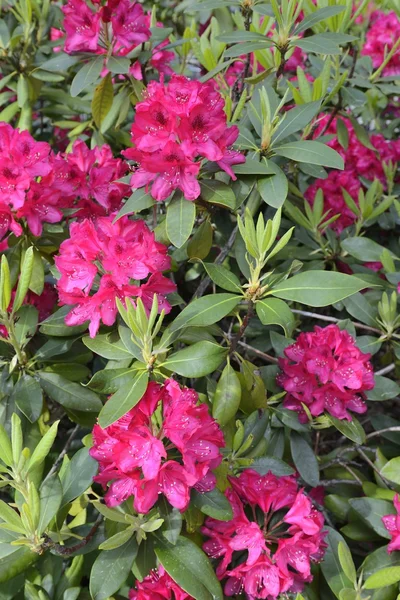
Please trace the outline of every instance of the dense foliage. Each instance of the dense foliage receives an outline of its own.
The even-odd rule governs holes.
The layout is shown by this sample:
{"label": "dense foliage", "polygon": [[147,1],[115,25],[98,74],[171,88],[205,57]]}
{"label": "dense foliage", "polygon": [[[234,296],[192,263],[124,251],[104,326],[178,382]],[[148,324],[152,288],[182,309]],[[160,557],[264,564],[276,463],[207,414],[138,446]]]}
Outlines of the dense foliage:
{"label": "dense foliage", "polygon": [[277,600],[400,600],[400,416],[398,407],[400,363],[400,139],[400,4],[398,0],[142,0],[5,0],[0,7],[0,600],[164,600]]}

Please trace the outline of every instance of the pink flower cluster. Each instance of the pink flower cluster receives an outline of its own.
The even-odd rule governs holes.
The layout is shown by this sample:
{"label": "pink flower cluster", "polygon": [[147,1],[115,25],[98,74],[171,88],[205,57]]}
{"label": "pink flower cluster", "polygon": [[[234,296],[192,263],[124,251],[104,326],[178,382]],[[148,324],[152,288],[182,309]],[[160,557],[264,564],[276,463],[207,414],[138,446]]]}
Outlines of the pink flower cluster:
{"label": "pink flower cluster", "polygon": [[[57,284],[60,303],[64,305],[76,305],[66,317],[66,324],[71,325],[78,325],[90,320],[89,331],[92,338],[96,335],[101,321],[108,326],[114,324],[117,312],[116,297],[124,303],[126,298],[141,298],[146,308],[151,308],[153,295],[158,294],[159,308],[169,312],[170,306],[164,295],[175,291],[175,284],[161,273],[170,267],[170,258],[164,245],[155,241],[154,235],[142,220],[130,221],[126,216],[113,223],[114,214],[107,217],[100,217],[94,221],[87,219],[70,225],[70,237],[61,243],[59,254],[55,258],[56,265],[61,274]],[[141,285],[133,282],[146,279],[150,275],[149,279]]]}
{"label": "pink flower cluster", "polygon": [[[305,197],[313,204],[317,190],[322,189],[324,196],[324,211],[331,210],[327,218],[340,214],[338,219],[332,223],[331,227],[339,233],[345,228],[353,224],[357,217],[347,205],[343,196],[343,189],[347,191],[354,201],[358,204],[358,193],[363,186],[360,177],[370,181],[378,178],[385,186],[386,180],[382,163],[396,163],[400,161],[400,140],[387,140],[380,134],[371,135],[370,139],[375,151],[368,148],[361,143],[348,119],[342,119],[347,128],[349,136],[347,150],[341,146],[337,138],[337,118],[335,118],[324,133],[336,136],[327,144],[333,148],[343,157],[345,164],[344,170],[339,172],[335,170],[330,171],[327,178],[317,180],[307,189]],[[329,117],[325,115],[321,120],[315,134],[317,138],[324,129]]]}
{"label": "pink flower cluster", "polygon": [[392,514],[382,517],[382,520],[385,527],[390,534],[392,539],[388,545],[387,549],[388,553],[400,550],[400,499],[397,493],[394,499],[394,506],[396,510],[397,514]]}
{"label": "pink flower cluster", "polygon": [[56,223],[63,219],[63,209],[74,209],[73,216],[91,216],[95,214],[105,214],[120,207],[123,198],[129,190],[127,185],[114,182],[126,173],[127,167],[123,160],[113,158],[111,150],[108,145],[90,150],[81,140],[75,141],[71,153],[54,155],[48,143],[35,141],[28,131],[20,131],[5,123],[0,123],[0,242],[11,232],[19,237],[24,229],[18,219],[25,219],[32,234],[40,237],[44,223]]}
{"label": "pink flower cluster", "polygon": [[142,582],[137,582],[136,589],[129,592],[129,600],[193,600],[193,597],[188,594],[181,588],[174,581],[164,569],[161,565],[156,571],[152,571]]}
{"label": "pink flower cluster", "polygon": [[[151,35],[151,15],[144,13],[142,6],[139,2],[128,0],[109,0],[102,6],[97,1],[91,9],[85,0],[68,0],[67,4],[62,8],[64,15],[64,26],[66,34],[64,48],[67,53],[84,52],[117,56],[128,56],[136,47],[150,39]],[[152,55],[149,61],[150,65],[161,73],[172,74],[169,64],[174,57],[173,52],[164,49],[169,43],[168,38],[152,48]],[[143,79],[142,67],[136,59],[131,66],[130,73],[137,79]],[[61,36],[53,34],[52,39],[57,39]],[[163,27],[163,23],[157,23],[157,27]]]}
{"label": "pink flower cluster", "polygon": [[[209,414],[206,404],[197,405],[198,395],[193,389],[180,387],[178,383],[170,379],[162,386],[151,381],[145,394],[136,407],[112,425],[103,430],[98,424],[93,429],[94,445],[90,452],[100,465],[99,475],[94,479],[105,487],[112,482],[105,496],[107,506],[116,506],[133,495],[134,510],[145,515],[157,501],[159,494],[163,493],[171,505],[183,512],[187,509],[190,499],[190,491],[193,487],[203,492],[212,490],[215,485],[215,477],[211,471],[220,464],[222,457],[220,451],[224,444],[223,435],[217,423]],[[162,426],[156,427],[156,419],[152,418],[161,401],[162,405]]]}
{"label": "pink flower cluster", "polygon": [[352,420],[349,411],[363,413],[367,410],[364,392],[374,388],[374,376],[372,366],[369,360],[371,355],[362,353],[355,344],[354,340],[346,330],[340,330],[337,325],[330,325],[324,328],[315,326],[313,332],[304,332],[299,335],[295,343],[285,348],[285,358],[279,359],[279,365],[282,371],[277,378],[278,384],[286,390],[287,394],[284,400],[284,407],[297,411],[301,422],[307,422],[308,418],[303,406],[307,407],[312,416],[319,416],[326,411],[338,419]]}
{"label": "pink flower cluster", "polygon": [[[43,289],[42,294],[38,295],[29,290],[23,302],[24,305],[33,305],[38,311],[38,318],[39,322],[45,320],[52,312],[57,302],[57,293],[53,285],[46,282]],[[10,304],[7,310],[11,313],[16,291],[16,287],[12,292]],[[0,325],[0,335],[3,337],[8,337],[8,332],[5,326]]]}
{"label": "pink flower cluster", "polygon": [[202,83],[190,80],[182,76],[174,75],[168,84],[153,81],[148,86],[145,100],[136,105],[136,113],[131,132],[134,147],[122,152],[126,158],[134,160],[138,165],[132,176],[131,185],[135,189],[152,184],[151,194],[158,201],[165,200],[176,189],[180,189],[187,200],[195,200],[200,194],[200,186],[197,179],[201,166],[201,159],[205,158],[216,163],[234,179],[237,179],[232,170],[232,165],[245,162],[245,156],[230,148],[240,133],[236,126],[228,127],[224,110],[224,101],[212,82]]}
{"label": "pink flower cluster", "polygon": [[312,580],[311,563],[320,561],[323,557],[326,546],[324,539],[326,534],[323,530],[324,522],[322,514],[315,509],[303,490],[299,489],[295,478],[291,476],[277,477],[271,473],[261,476],[255,470],[247,469],[238,478],[230,477],[229,481],[233,489],[228,489],[225,494],[232,506],[234,517],[226,523],[208,517],[202,530],[209,539],[202,545],[205,551],[212,559],[220,559],[216,572],[219,579],[225,581],[224,592],[226,596],[235,596],[244,592],[249,600],[263,599],[274,600],[286,592],[298,592],[302,590],[304,583]]}
{"label": "pink flower cluster", "polygon": [[[362,55],[370,56],[375,69],[381,66],[385,58],[399,37],[400,33],[400,21],[394,10],[386,14],[381,11],[375,11],[371,16],[370,21],[371,25],[366,35],[366,41],[361,51]],[[385,67],[382,73],[385,76],[396,75],[400,75],[400,49],[398,49]]]}

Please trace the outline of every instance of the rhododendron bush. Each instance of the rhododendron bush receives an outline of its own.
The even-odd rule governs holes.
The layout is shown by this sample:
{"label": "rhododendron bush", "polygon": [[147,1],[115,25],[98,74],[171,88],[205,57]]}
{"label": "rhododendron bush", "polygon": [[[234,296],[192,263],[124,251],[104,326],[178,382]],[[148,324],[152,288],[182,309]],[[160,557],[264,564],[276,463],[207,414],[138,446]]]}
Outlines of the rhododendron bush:
{"label": "rhododendron bush", "polygon": [[9,0],[0,4],[0,600],[400,600],[400,95],[400,0]]}

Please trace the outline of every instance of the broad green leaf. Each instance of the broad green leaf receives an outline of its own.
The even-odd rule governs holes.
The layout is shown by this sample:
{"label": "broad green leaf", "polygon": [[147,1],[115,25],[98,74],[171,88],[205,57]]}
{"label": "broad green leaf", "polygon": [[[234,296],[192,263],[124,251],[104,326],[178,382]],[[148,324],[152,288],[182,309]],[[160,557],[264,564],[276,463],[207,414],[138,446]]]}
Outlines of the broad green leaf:
{"label": "broad green leaf", "polygon": [[293,41],[293,45],[298,47],[307,52],[325,55],[330,55],[341,54],[342,51],[339,46],[355,40],[356,38],[353,36],[343,34],[339,34],[328,32],[318,34]]}
{"label": "broad green leaf", "polygon": [[22,262],[21,272],[13,304],[13,312],[15,313],[22,305],[29,288],[33,267],[33,262],[34,258],[33,253],[33,247],[29,247],[26,252],[24,258]]}
{"label": "broad green leaf", "polygon": [[147,386],[149,375],[147,371],[139,371],[135,376],[132,381],[126,383],[112,396],[111,396],[102,409],[97,420],[102,428],[107,427],[123,416],[137,404],[143,396],[147,388]]}
{"label": "broad green leaf", "polygon": [[318,485],[320,480],[318,463],[314,452],[306,440],[298,433],[294,431],[291,431],[290,436],[290,442],[291,454],[295,465],[303,480],[312,487],[316,487]]}
{"label": "broad green leaf", "polygon": [[131,538],[129,541],[113,550],[105,551],[101,551],[97,557],[91,569],[89,586],[91,596],[93,600],[105,600],[114,595],[125,582],[127,579],[138,551],[138,546],[135,539]]}
{"label": "broad green leaf", "polygon": [[[349,237],[341,242],[342,249],[349,253],[353,257],[363,262],[379,262],[385,249],[385,248],[369,238],[361,237]],[[396,254],[390,253],[393,258],[396,258]]]}
{"label": "broad green leaf", "polygon": [[188,243],[187,248],[187,253],[190,258],[194,258],[203,259],[207,257],[211,249],[213,241],[213,229],[211,224],[209,220],[207,219],[197,228],[194,234]]}
{"label": "broad green leaf", "polygon": [[282,299],[294,301],[314,307],[320,307],[333,304],[367,287],[367,283],[355,277],[341,273],[315,270],[311,270],[295,275],[279,284],[271,291],[272,295],[276,296]]}
{"label": "broad green leaf", "polygon": [[186,377],[201,377],[215,371],[227,355],[228,349],[208,341],[202,341],[192,345],[169,356],[167,360],[161,365],[170,371]]}
{"label": "broad green leaf", "polygon": [[81,92],[91,85],[96,82],[100,75],[103,68],[104,56],[100,55],[92,59],[85,63],[83,67],[78,71],[73,80],[71,86],[70,93],[72,97],[76,97]]}
{"label": "broad green leaf", "polygon": [[195,219],[196,212],[195,203],[185,199],[181,194],[180,196],[174,198],[168,206],[166,220],[166,230],[168,238],[173,245],[178,248],[181,248],[191,235]]}
{"label": "broad green leaf", "polygon": [[107,62],[107,67],[111,73],[118,74],[127,74],[130,68],[131,62],[129,58],[121,56],[111,56]]}
{"label": "broad green leaf", "polygon": [[118,532],[101,543],[99,547],[100,550],[113,550],[121,546],[131,539],[134,533],[134,529],[132,527],[128,527],[128,528],[122,531]]}
{"label": "broad green leaf", "polygon": [[40,492],[40,512],[38,528],[37,527],[39,534],[43,533],[50,522],[55,516],[59,508],[60,508],[63,492],[61,483],[57,473],[55,473],[41,485]]}
{"label": "broad green leaf", "polygon": [[263,34],[255,32],[247,31],[239,30],[241,31],[235,31],[221,35],[219,35],[216,39],[227,44],[233,44],[241,42],[261,42],[265,44],[265,47],[274,45],[274,42]]}
{"label": "broad green leaf", "polygon": [[32,551],[25,547],[10,547],[16,549],[9,552],[11,553],[1,556],[0,557],[0,585],[6,582],[27,570],[39,557],[39,554]]}
{"label": "broad green leaf", "polygon": [[37,380],[25,373],[21,376],[13,390],[13,396],[18,407],[31,423],[35,422],[41,415],[43,403],[43,397],[42,390]]}
{"label": "broad green leaf", "polygon": [[225,367],[218,382],[213,398],[212,409],[212,414],[214,418],[222,427],[225,425],[235,417],[240,405],[241,397],[242,393],[240,381],[235,371],[229,363]]}
{"label": "broad green leaf", "polygon": [[345,9],[345,5],[340,5],[338,6],[329,6],[321,8],[316,10],[310,14],[304,17],[296,27],[293,33],[296,35],[309,29],[318,23],[328,18],[342,13]]}
{"label": "broad green leaf", "polygon": [[270,166],[270,162],[266,161],[260,161],[253,159],[247,158],[245,163],[236,165],[234,165],[233,169],[236,175],[273,175],[275,172],[274,168]]}
{"label": "broad green leaf", "polygon": [[11,286],[10,271],[8,262],[5,254],[1,257],[0,278],[0,308],[3,312],[7,311],[11,298]]}
{"label": "broad green leaf", "polygon": [[328,536],[324,539],[328,543],[328,547],[325,553],[324,559],[321,564],[321,570],[329,586],[338,599],[341,591],[345,588],[351,588],[353,587],[351,582],[345,574],[340,564],[338,552],[339,543],[346,544],[343,537],[336,531],[329,527],[324,527],[325,530],[328,530]]}
{"label": "broad green leaf", "polygon": [[211,325],[219,321],[234,309],[241,301],[241,297],[237,295],[226,293],[220,293],[202,297],[190,302],[173,322],[170,327],[171,333],[183,327],[194,326],[206,326]]}
{"label": "broad green leaf", "polygon": [[201,192],[201,197],[204,201],[226,207],[234,210],[236,207],[236,197],[231,187],[224,183],[218,180],[200,180]]}
{"label": "broad green leaf", "polygon": [[389,567],[378,571],[369,577],[364,583],[364,589],[376,589],[386,587],[393,584],[400,582],[400,566],[396,567]]}
{"label": "broad green leaf", "polygon": [[91,105],[93,118],[95,123],[98,128],[100,127],[105,117],[111,108],[113,101],[113,88],[111,76],[109,72],[102,80],[100,84],[95,89]]}
{"label": "broad green leaf", "polygon": [[26,533],[24,525],[18,513],[5,502],[2,500],[0,500],[0,518],[6,523],[14,528],[19,533],[24,534]]}
{"label": "broad green leaf", "polygon": [[349,439],[353,441],[357,444],[363,444],[365,441],[365,432],[363,428],[357,419],[353,416],[351,421],[341,420],[337,419],[331,415],[326,415],[332,424],[337,429],[345,436]]}
{"label": "broad green leaf", "polygon": [[368,525],[379,535],[384,538],[388,539],[392,538],[390,534],[386,529],[382,521],[382,517],[396,512],[393,503],[384,500],[372,498],[351,498],[349,502],[353,510],[355,510],[364,522]]}
{"label": "broad green leaf", "polygon": [[10,466],[13,464],[12,449],[10,439],[7,433],[2,424],[0,424],[0,459],[5,465]]}
{"label": "broad green leaf", "polygon": [[376,320],[377,314],[377,307],[370,304],[363,294],[357,293],[343,300],[344,305],[348,313],[359,321],[360,321],[370,326],[375,327],[377,326]]}
{"label": "broad green leaf", "polygon": [[241,293],[241,286],[240,281],[236,275],[223,266],[218,264],[205,262],[203,265],[212,281],[218,286],[228,291],[232,292]]}
{"label": "broad green leaf", "polygon": [[297,162],[301,162],[323,166],[343,170],[344,166],[344,162],[340,154],[328,146],[320,142],[307,140],[305,141],[298,141],[290,142],[274,148],[274,153]]}
{"label": "broad green leaf", "polygon": [[288,192],[288,180],[281,168],[270,159],[267,163],[269,169],[274,172],[274,175],[258,178],[257,185],[258,190],[263,200],[270,206],[277,209],[284,205]]}
{"label": "broad green leaf", "polygon": [[164,496],[162,496],[159,501],[158,506],[159,506],[160,516],[164,522],[161,528],[162,535],[167,539],[167,541],[175,545],[181,533],[183,521],[183,517],[179,510],[171,506]]}
{"label": "broad green leaf", "polygon": [[93,412],[97,413],[102,407],[102,403],[95,393],[79,384],[68,380],[61,376],[55,373],[46,372],[42,370],[38,372],[42,388],[47,395],[54,401],[60,404],[67,409],[74,411],[89,412]]}
{"label": "broad green leaf", "polygon": [[75,453],[62,474],[62,485],[63,491],[62,506],[64,506],[85,492],[91,485],[93,481],[93,477],[97,474],[98,467],[98,463],[90,456],[88,448],[84,447]]}
{"label": "broad green leaf", "polygon": [[250,468],[256,471],[262,475],[266,475],[270,470],[274,475],[279,476],[293,475],[295,471],[287,463],[277,457],[269,456],[264,457],[256,458],[251,462]]}
{"label": "broad green leaf", "polygon": [[39,442],[33,452],[29,460],[27,467],[27,471],[30,472],[37,466],[43,462],[49,453],[56,437],[58,428],[59,421],[55,421]]}
{"label": "broad green leaf", "polygon": [[72,56],[64,53],[65,52],[60,52],[50,59],[40,64],[40,69],[52,72],[66,71],[80,60],[80,57],[76,55]]}
{"label": "broad green leaf", "polygon": [[260,300],[256,302],[256,312],[261,322],[266,325],[276,324],[283,328],[286,337],[290,337],[293,331],[295,324],[294,315],[288,306],[284,301],[274,298],[265,298],[267,299]]}
{"label": "broad green leaf", "polygon": [[191,496],[191,500],[196,508],[208,516],[221,521],[230,521],[233,517],[232,507],[229,501],[222,492],[221,493],[216,486],[212,491],[204,493],[199,492],[193,488]]}
{"label": "broad green leaf", "polygon": [[371,401],[375,401],[394,400],[400,393],[400,386],[394,381],[386,377],[375,375],[375,385],[373,389],[366,392],[367,399]]}
{"label": "broad green leaf", "polygon": [[316,115],[320,109],[321,101],[317,101],[311,102],[300,105],[286,112],[283,118],[279,124],[272,138],[272,145],[274,146],[294,133],[302,129],[311,122],[311,121]]}
{"label": "broad green leaf", "polygon": [[395,483],[400,485],[400,457],[396,457],[388,461],[382,468],[381,471],[382,476]]}
{"label": "broad green leaf", "polygon": [[361,566],[363,573],[365,579],[366,579],[378,571],[380,571],[388,567],[394,567],[392,566],[400,567],[400,557],[397,551],[389,554],[387,551],[387,546],[382,546],[384,547],[379,548],[373,552],[367,555],[364,561]]}
{"label": "broad green leaf", "polygon": [[355,584],[357,579],[356,571],[354,563],[352,557],[351,553],[347,545],[343,542],[339,542],[338,549],[338,554],[339,560],[345,574],[352,583]]}
{"label": "broad green leaf", "polygon": [[224,54],[224,58],[235,58],[245,54],[252,53],[258,50],[266,49],[267,45],[264,41],[256,42],[247,42],[236,44],[232,46],[227,50],[225,50]]}
{"label": "broad green leaf", "polygon": [[40,253],[36,250],[34,250],[34,256],[33,267],[29,289],[38,295],[42,294],[44,287],[44,264]]}
{"label": "broad green leaf", "polygon": [[69,326],[65,324],[65,318],[72,308],[69,306],[64,306],[59,309],[49,317],[43,321],[40,327],[40,332],[44,334],[44,335],[60,337],[74,336],[87,330],[88,324],[89,323],[77,326]]}
{"label": "broad green leaf", "polygon": [[154,200],[149,193],[147,193],[143,187],[139,189],[135,190],[122,207],[114,219],[114,223],[123,216],[129,214],[140,212],[153,206]]}
{"label": "broad green leaf", "polygon": [[175,545],[170,543],[159,535],[156,535],[155,550],[158,559],[165,569],[178,585],[196,600],[223,600],[223,596],[220,584],[217,579],[214,571],[209,560],[203,552],[195,543],[188,539],[180,536]]}
{"label": "broad green leaf", "polygon": [[27,344],[36,332],[38,321],[38,310],[33,305],[22,305],[15,315],[16,322],[15,323],[15,335],[18,342],[23,347]]}
{"label": "broad green leaf", "polygon": [[132,368],[120,368],[116,369],[104,369],[96,372],[86,386],[100,393],[107,394],[113,394],[124,385],[131,382],[136,373]]}
{"label": "broad green leaf", "polygon": [[121,340],[113,341],[109,334],[99,334],[95,338],[85,337],[82,340],[86,347],[88,348],[96,354],[101,356],[110,360],[118,360],[133,359],[133,357]]}

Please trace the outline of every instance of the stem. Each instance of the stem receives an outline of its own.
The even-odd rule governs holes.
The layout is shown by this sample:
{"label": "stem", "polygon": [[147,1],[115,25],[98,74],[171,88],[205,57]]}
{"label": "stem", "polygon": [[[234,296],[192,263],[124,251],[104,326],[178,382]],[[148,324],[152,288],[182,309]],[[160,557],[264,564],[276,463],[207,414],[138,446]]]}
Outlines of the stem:
{"label": "stem", "polygon": [[394,45],[382,63],[376,71],[369,78],[371,82],[374,82],[380,75],[400,46],[400,38],[398,38]]}
{"label": "stem", "polygon": [[366,438],[369,439],[373,437],[379,436],[383,434],[383,433],[396,432],[400,432],[400,426],[392,426],[394,427],[390,427],[375,431],[369,434],[367,434]]}
{"label": "stem", "polygon": [[79,430],[80,426],[76,425],[69,436],[62,451],[60,453],[50,470],[43,481],[42,485],[56,472],[64,457],[67,453],[75,437]]}
{"label": "stem", "polygon": [[4,325],[8,332],[9,340],[13,347],[17,356],[20,365],[24,365],[26,362],[26,357],[16,337],[13,319],[7,316],[3,318]]}
{"label": "stem", "polygon": [[242,337],[251,319],[254,315],[254,303],[249,299],[248,304],[247,313],[244,318],[238,332],[234,338],[231,343],[230,350],[230,354],[235,352],[238,344]]}
{"label": "stem", "polygon": [[389,481],[382,475],[380,471],[376,466],[369,458],[363,450],[359,447],[357,447],[356,450],[360,456],[374,471],[381,479],[385,481],[389,488],[391,488],[391,485]]}
{"label": "stem", "polygon": [[49,541],[44,543],[51,547],[56,554],[64,556],[69,556],[87,545],[91,540],[94,536],[98,529],[103,519],[103,515],[99,514],[94,524],[88,534],[78,543],[73,546],[66,547],[59,544],[52,545]]}
{"label": "stem", "polygon": [[238,345],[251,352],[263,359],[265,361],[271,363],[278,363],[278,359],[255,348],[241,341],[238,341]]}
{"label": "stem", "polygon": [[375,372],[375,375],[379,375],[379,376],[387,374],[394,370],[396,367],[397,366],[393,363],[390,363],[392,364],[386,366],[379,370]]}

